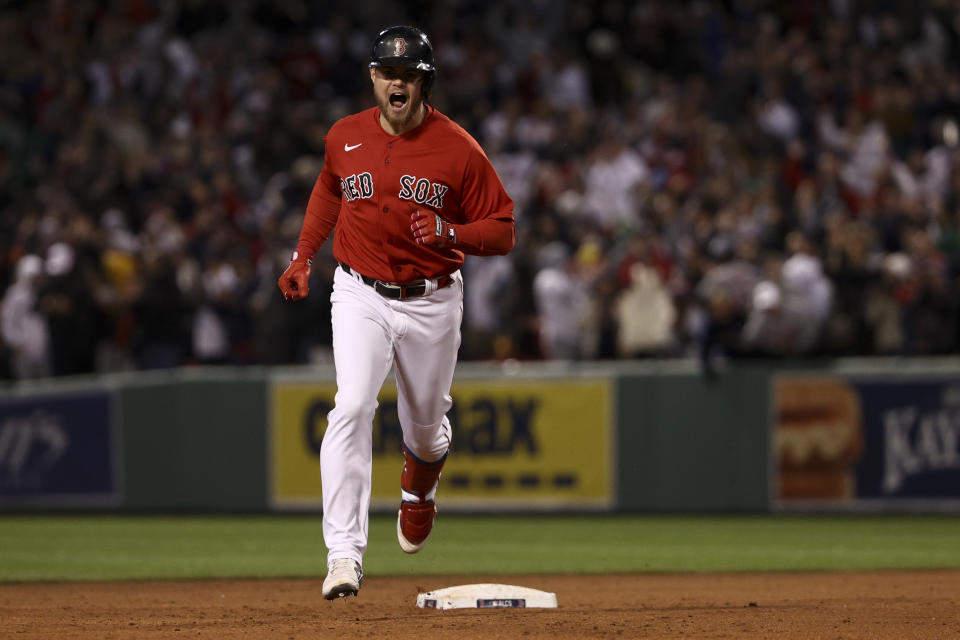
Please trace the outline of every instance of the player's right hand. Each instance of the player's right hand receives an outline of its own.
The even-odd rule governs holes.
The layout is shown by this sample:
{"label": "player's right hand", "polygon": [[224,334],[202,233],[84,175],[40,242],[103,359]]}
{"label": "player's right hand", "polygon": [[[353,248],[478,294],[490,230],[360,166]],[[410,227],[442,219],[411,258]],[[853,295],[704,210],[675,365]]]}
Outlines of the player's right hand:
{"label": "player's right hand", "polygon": [[309,292],[309,287],[308,283],[311,272],[312,261],[299,256],[298,252],[294,251],[291,261],[289,265],[278,281],[278,285],[282,292],[285,299],[291,301],[299,300],[305,298]]}

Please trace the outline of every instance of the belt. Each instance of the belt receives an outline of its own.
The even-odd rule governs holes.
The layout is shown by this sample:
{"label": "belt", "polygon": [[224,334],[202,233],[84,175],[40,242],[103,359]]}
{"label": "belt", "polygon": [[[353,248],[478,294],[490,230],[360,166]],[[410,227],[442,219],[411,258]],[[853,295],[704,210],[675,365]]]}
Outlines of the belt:
{"label": "belt", "polygon": [[[377,293],[386,298],[396,300],[402,300],[422,296],[427,292],[429,280],[418,280],[405,283],[394,283],[371,278],[359,273],[340,261],[339,266],[346,272],[359,278],[366,284],[372,287]],[[449,275],[444,275],[436,279],[436,289],[444,288],[453,282],[453,278]]]}

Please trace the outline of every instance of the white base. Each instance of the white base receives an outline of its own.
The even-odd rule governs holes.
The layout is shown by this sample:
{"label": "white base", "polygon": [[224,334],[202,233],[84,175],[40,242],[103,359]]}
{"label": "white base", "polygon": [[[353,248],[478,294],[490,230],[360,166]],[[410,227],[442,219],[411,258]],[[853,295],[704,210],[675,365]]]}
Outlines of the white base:
{"label": "white base", "polygon": [[417,599],[417,607],[422,608],[450,609],[473,608],[557,608],[558,604],[556,594],[520,586],[500,584],[471,584],[450,587],[418,594]]}

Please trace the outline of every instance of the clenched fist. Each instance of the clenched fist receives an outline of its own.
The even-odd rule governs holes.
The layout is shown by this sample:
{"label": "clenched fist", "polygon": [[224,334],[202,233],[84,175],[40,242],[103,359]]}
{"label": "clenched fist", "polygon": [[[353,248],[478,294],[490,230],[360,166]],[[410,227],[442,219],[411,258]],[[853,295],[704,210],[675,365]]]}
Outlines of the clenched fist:
{"label": "clenched fist", "polygon": [[417,243],[442,247],[456,244],[456,232],[454,227],[434,213],[426,213],[416,210],[411,213],[411,230]]}
{"label": "clenched fist", "polygon": [[295,301],[305,298],[309,292],[309,287],[308,283],[311,272],[312,261],[299,256],[298,252],[294,251],[289,265],[278,281],[278,285],[282,292],[285,300]]}

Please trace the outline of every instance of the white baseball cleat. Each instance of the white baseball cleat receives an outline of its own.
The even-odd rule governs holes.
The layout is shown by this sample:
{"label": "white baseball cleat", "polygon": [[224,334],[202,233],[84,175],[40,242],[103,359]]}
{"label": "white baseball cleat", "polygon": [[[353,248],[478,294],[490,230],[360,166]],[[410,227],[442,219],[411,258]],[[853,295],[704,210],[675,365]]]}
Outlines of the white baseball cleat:
{"label": "white baseball cleat", "polygon": [[357,596],[363,579],[363,573],[360,563],[348,558],[339,558],[328,561],[328,573],[322,585],[322,594],[325,599],[330,600],[351,595]]}

